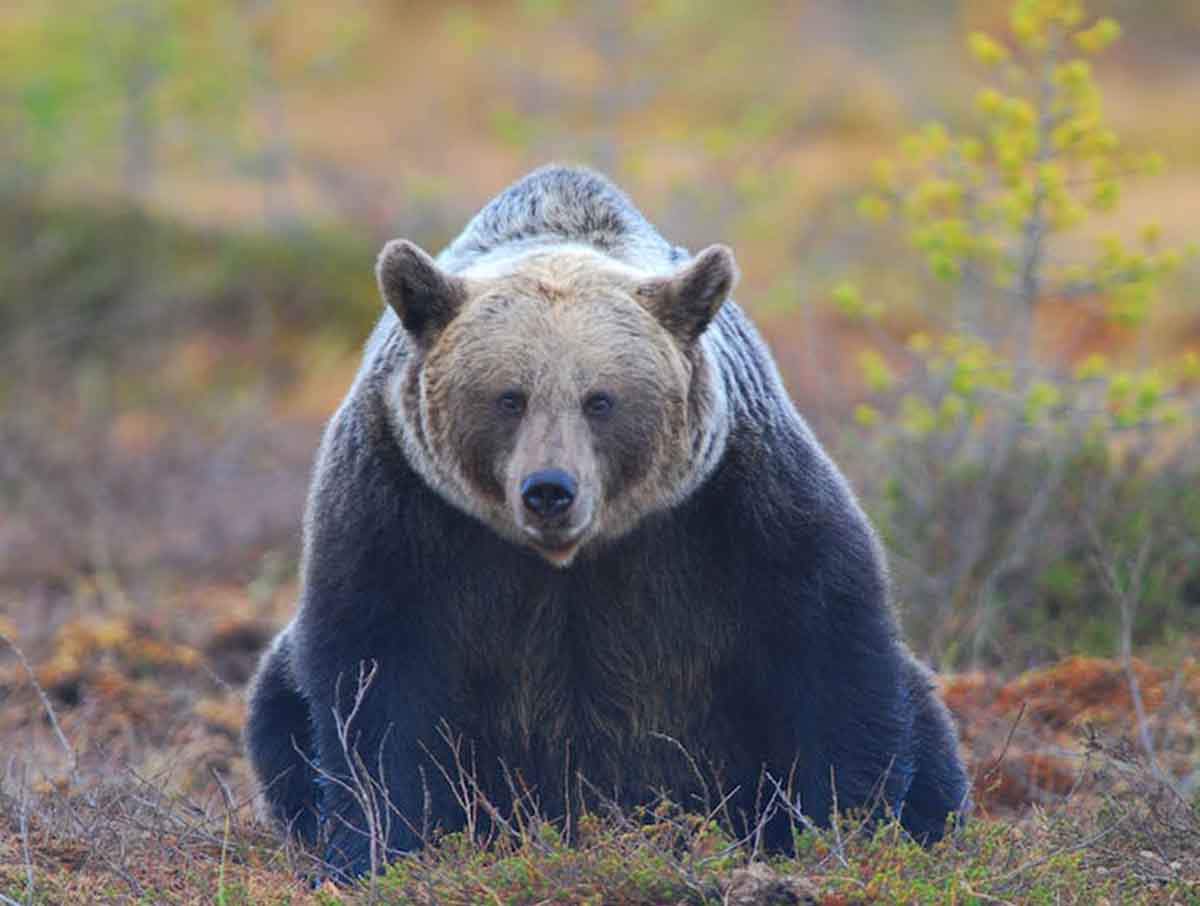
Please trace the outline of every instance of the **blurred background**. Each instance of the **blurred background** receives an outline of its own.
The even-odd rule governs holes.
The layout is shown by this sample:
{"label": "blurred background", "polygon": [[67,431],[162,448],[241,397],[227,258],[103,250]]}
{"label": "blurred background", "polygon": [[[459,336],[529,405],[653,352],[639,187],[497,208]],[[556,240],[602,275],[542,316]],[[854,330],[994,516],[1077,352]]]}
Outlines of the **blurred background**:
{"label": "blurred background", "polygon": [[[957,714],[1009,714],[1019,698],[1004,685],[1033,667],[1051,700],[1076,685],[1089,719],[1122,721],[1144,705],[1163,716],[1154,739],[1181,739],[1200,691],[1200,450],[1193,416],[1200,337],[1200,268],[1189,251],[1200,211],[1200,4],[1184,0],[1094,2],[1088,15],[1119,19],[1123,36],[1091,66],[1104,120],[1130,155],[1157,161],[1078,178],[1120,182],[1120,200],[1097,198],[1079,224],[1059,225],[1038,266],[1062,268],[1064,292],[1050,292],[1050,275],[1014,310],[1004,279],[982,296],[980,322],[961,315],[965,271],[942,233],[921,234],[923,211],[896,202],[911,186],[875,162],[907,146],[913,168],[937,165],[940,134],[978,131],[987,47],[968,49],[969,32],[1010,33],[1010,3],[993,0],[723,2],[519,0],[456,4],[378,0],[314,3],[291,0],[22,0],[0,6],[0,631],[18,645],[73,732],[111,753],[190,753],[243,782],[240,691],[260,649],[293,609],[302,504],[320,429],[348,388],[364,338],[381,309],[371,268],[382,241],[404,235],[436,253],[496,191],[547,161],[585,162],[612,175],[671,240],[694,249],[719,240],[734,246],[744,275],[738,297],[760,323],[799,407],[848,474],[890,546],[897,600],[916,651],[957,678],[950,695]],[[24,668],[7,648],[0,651],[0,732],[36,732]],[[1034,759],[1010,779],[1009,805],[1070,786],[1070,770]],[[1097,242],[1109,269],[1096,281],[1069,276]],[[1030,238],[1021,199],[1007,248],[1018,264]],[[1141,237],[1157,250],[1137,259],[1111,245],[1110,236]],[[1115,287],[1151,281],[1133,316]],[[1195,737],[1170,749],[1195,781]],[[1044,724],[1057,734],[1068,725],[1050,700]],[[1010,377],[988,384],[997,355]]]}

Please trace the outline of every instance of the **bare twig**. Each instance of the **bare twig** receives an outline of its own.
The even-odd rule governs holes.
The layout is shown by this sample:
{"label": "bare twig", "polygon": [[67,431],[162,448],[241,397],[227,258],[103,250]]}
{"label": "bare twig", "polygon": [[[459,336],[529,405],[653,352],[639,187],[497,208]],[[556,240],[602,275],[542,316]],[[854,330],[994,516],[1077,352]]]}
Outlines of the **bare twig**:
{"label": "bare twig", "polygon": [[70,762],[70,770],[73,782],[78,780],[78,756],[63,731],[54,708],[48,696],[38,681],[34,672],[23,652],[11,639],[0,633],[0,639],[14,652],[27,676],[32,687],[38,696],[59,744],[67,756]]}
{"label": "bare twig", "polygon": [[992,779],[998,771],[1008,751],[1018,726],[1026,711],[1027,703],[1023,701],[1016,717],[1010,727],[1000,752],[989,766],[980,773],[979,777],[986,783]]}
{"label": "bare twig", "polygon": [[1093,562],[1107,590],[1118,605],[1121,622],[1121,662],[1129,687],[1135,714],[1137,738],[1155,778],[1174,791],[1172,782],[1159,763],[1132,655],[1134,625],[1146,569],[1153,544],[1153,534],[1148,532],[1142,539],[1137,552],[1127,568],[1128,576],[1123,582],[1113,555],[1106,550],[1106,545],[1094,523],[1088,523],[1094,546]]}
{"label": "bare twig", "polygon": [[26,887],[25,896],[27,904],[33,904],[35,889],[35,879],[30,840],[28,804],[28,790],[23,770],[20,798],[18,810],[19,837],[20,837],[26,877]]}

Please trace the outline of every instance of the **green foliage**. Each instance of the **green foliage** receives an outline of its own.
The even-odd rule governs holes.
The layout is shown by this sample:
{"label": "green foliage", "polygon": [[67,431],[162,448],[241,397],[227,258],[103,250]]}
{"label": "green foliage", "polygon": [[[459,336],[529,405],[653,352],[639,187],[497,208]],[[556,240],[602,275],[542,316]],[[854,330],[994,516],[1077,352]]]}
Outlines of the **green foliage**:
{"label": "green foliage", "polygon": [[[1161,155],[1127,151],[1104,118],[1102,99],[1089,61],[1075,54],[1099,55],[1121,35],[1112,19],[1089,20],[1081,1],[1019,0],[1011,6],[1008,35],[969,34],[967,47],[987,73],[988,83],[976,96],[974,128],[962,133],[933,122],[906,136],[896,157],[875,164],[871,190],[858,201],[858,214],[873,224],[892,224],[903,231],[933,282],[945,286],[952,311],[932,314],[951,328],[913,333],[902,347],[860,356],[864,385],[873,398],[857,407],[854,418],[885,462],[872,471],[892,479],[868,497],[909,573],[901,593],[922,643],[943,659],[969,635],[971,656],[1002,657],[995,633],[1010,609],[1033,604],[1018,580],[1040,570],[1043,575],[1074,576],[1102,539],[1070,539],[1060,561],[1045,562],[1045,541],[1060,523],[1070,482],[1087,473],[1107,487],[1144,487],[1144,466],[1158,449],[1181,457],[1197,435],[1194,354],[1179,362],[1113,361],[1098,353],[1066,364],[1040,358],[1035,344],[1038,312],[1050,305],[1074,307],[1083,318],[1136,338],[1158,313],[1160,293],[1185,256],[1163,242],[1158,226],[1148,224],[1133,242],[1111,235],[1092,241],[1093,254],[1063,256],[1059,236],[1080,231],[1092,217],[1116,207],[1125,180],[1161,169]],[[883,310],[883,294],[843,281],[832,290],[833,305],[846,317],[864,318],[868,296]],[[1094,446],[1122,446],[1098,476],[1085,466]],[[1094,532],[1093,513],[1076,512],[1078,533]],[[1150,498],[1128,500],[1140,514]],[[1193,474],[1181,464],[1175,477]]]}
{"label": "green foliage", "polygon": [[284,78],[294,86],[329,80],[330,73],[346,73],[363,29],[361,17],[343,9],[320,33],[320,41],[299,53],[282,45],[279,35],[287,17],[306,14],[303,5],[289,0],[247,4],[236,0],[80,0],[69,4],[31,3],[19,14],[5,12],[5,28],[0,31],[0,96],[14,101],[0,106],[0,125],[9,135],[10,150],[27,178],[17,181],[22,189],[36,188],[58,173],[103,191],[119,185],[127,194],[144,195],[153,185],[160,159],[183,146],[221,163],[262,169],[265,152],[259,145],[282,140],[280,136],[260,137],[247,124],[251,111],[270,121],[275,87]]}
{"label": "green foliage", "polygon": [[[373,244],[352,235],[319,230],[278,234],[202,230],[154,218],[135,208],[54,205],[20,196],[6,198],[0,209],[0,333],[10,342],[6,353],[17,362],[25,349],[32,358],[9,376],[30,382],[33,368],[76,374],[88,362],[135,358],[139,348],[165,353],[173,340],[200,329],[242,338],[264,329],[326,335],[357,344],[381,310],[372,275]],[[53,300],[52,316],[47,314],[46,300]]]}
{"label": "green foliage", "polygon": [[[587,815],[579,822],[579,840],[568,846],[541,821],[513,836],[482,845],[458,834],[391,866],[384,878],[347,893],[346,902],[416,903],[449,902],[621,904],[781,902],[946,904],[1000,902],[1091,904],[1106,901],[1139,904],[1174,901],[1192,890],[1187,878],[1195,842],[1186,838],[1187,817],[1176,816],[1180,830],[1152,829],[1145,810],[1116,797],[1100,814],[1050,812],[1023,823],[976,818],[930,849],[915,843],[895,821],[873,826],[852,815],[841,815],[836,830],[797,830],[795,856],[756,862],[747,848],[708,828],[710,823],[669,806],[631,821]],[[1181,868],[1155,882],[1135,871],[1138,848],[1161,847]],[[1107,839],[1108,847],[1094,849],[1088,840]]]}
{"label": "green foliage", "polygon": [[[1065,56],[1071,40],[1097,54],[1116,37],[1116,25],[1107,19],[1081,31],[1082,9],[1076,5],[1029,3],[1013,8],[1014,48],[978,32],[967,41],[975,57],[994,70],[994,83],[977,95],[978,124],[973,132],[957,136],[940,123],[931,123],[904,139],[900,159],[880,161],[875,168],[875,189],[859,201],[859,212],[872,221],[895,216],[935,277],[1009,310],[1015,323],[1032,318],[1032,309],[1045,300],[1086,295],[1107,301],[1114,315],[1136,324],[1145,320],[1162,279],[1179,265],[1178,251],[1157,248],[1157,235],[1151,228],[1138,249],[1129,249],[1116,238],[1106,239],[1094,259],[1065,268],[1052,267],[1045,254],[1051,236],[1079,227],[1091,212],[1107,211],[1117,203],[1122,178],[1161,168],[1161,157],[1123,151],[1115,134],[1104,122],[1100,96],[1087,61]],[[971,332],[984,333],[979,312],[959,312]]]}
{"label": "green foliage", "polygon": [[[28,159],[41,168],[54,169],[87,152],[94,165],[122,144],[131,129],[156,129],[172,117],[182,117],[211,128],[235,111],[244,93],[248,70],[229,40],[239,12],[234,4],[179,0],[157,3],[129,0],[83,0],[58,9],[47,9],[24,20],[0,50],[10,65],[0,72],[0,84],[19,99],[9,124],[24,138]],[[218,68],[202,62],[219,52],[225,64]]]}
{"label": "green foliage", "polygon": [[699,903],[718,902],[720,877],[746,861],[746,854],[712,821],[688,814],[668,802],[617,822],[592,814],[583,814],[576,822],[573,842],[568,842],[558,827],[536,816],[525,816],[519,830],[482,846],[463,833],[443,837],[434,848],[394,864],[376,885],[376,892],[386,903],[406,903],[425,898],[440,902],[583,903],[655,904],[664,902]]}

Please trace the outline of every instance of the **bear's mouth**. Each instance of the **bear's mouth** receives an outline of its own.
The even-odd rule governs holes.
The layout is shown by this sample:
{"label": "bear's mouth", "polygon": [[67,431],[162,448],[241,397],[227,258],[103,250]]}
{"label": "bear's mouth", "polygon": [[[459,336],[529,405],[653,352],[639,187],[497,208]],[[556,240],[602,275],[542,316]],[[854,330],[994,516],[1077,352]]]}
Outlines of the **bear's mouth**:
{"label": "bear's mouth", "polygon": [[576,530],[566,533],[547,532],[539,531],[533,527],[525,527],[525,532],[532,547],[545,559],[556,567],[565,568],[571,564],[582,545],[584,530]]}

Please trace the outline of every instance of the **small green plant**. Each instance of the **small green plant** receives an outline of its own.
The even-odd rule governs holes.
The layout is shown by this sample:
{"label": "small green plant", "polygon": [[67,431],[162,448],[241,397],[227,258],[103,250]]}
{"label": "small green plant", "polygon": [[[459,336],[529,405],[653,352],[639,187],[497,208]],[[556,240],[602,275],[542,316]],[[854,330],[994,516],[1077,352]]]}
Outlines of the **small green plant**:
{"label": "small green plant", "polygon": [[[855,419],[887,462],[873,472],[890,477],[871,497],[897,556],[901,593],[920,639],[943,661],[995,659],[1001,655],[1000,617],[1033,604],[1030,580],[1055,566],[1041,545],[1063,542],[1066,556],[1086,556],[1093,539],[1049,534],[1073,478],[1082,473],[1115,486],[1140,476],[1139,468],[1169,433],[1194,440],[1196,401],[1191,391],[1200,375],[1200,358],[1193,351],[1174,361],[1150,361],[1143,339],[1166,281],[1188,255],[1163,243],[1159,227],[1147,224],[1134,241],[1090,231],[1094,217],[1114,210],[1125,181],[1163,168],[1161,155],[1127,150],[1107,123],[1090,62],[1116,40],[1122,30],[1111,18],[1090,21],[1080,0],[1017,0],[1011,8],[1008,34],[1000,38],[977,32],[968,37],[969,50],[988,73],[988,84],[976,96],[974,129],[958,132],[931,122],[904,139],[897,158],[876,162],[872,188],[857,203],[863,218],[900,227],[932,280],[931,295],[946,305],[932,317],[947,329],[915,331],[904,342],[862,352],[858,361],[870,400],[857,406]],[[1129,354],[1113,359],[1098,352],[1071,363],[1038,354],[1038,318],[1052,307],[1077,324],[1102,324],[1120,337]],[[885,302],[846,280],[832,289],[832,302],[846,317],[871,322],[886,310]],[[1077,517],[1076,528],[1094,533],[1108,517],[1094,507]]]}

